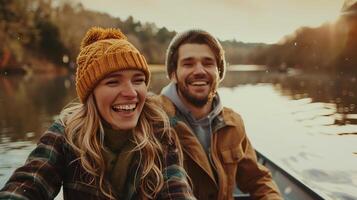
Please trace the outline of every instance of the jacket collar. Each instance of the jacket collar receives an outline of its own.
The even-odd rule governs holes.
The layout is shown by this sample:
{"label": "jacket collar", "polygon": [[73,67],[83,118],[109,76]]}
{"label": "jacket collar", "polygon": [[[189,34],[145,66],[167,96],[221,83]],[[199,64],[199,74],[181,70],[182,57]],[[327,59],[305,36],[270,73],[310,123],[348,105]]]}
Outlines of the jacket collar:
{"label": "jacket collar", "polygon": [[[173,118],[174,117],[178,114],[176,108],[178,108],[179,107],[175,104],[173,99],[178,99],[178,96],[176,90],[176,85],[173,83],[171,83],[165,87],[162,91],[160,97],[162,105],[165,105],[165,110],[168,115],[173,123],[175,123],[179,119]],[[238,117],[237,117],[233,110],[230,109],[222,106],[221,101],[220,104],[222,107],[221,112],[214,118],[218,121],[214,127],[212,127],[213,132],[215,132],[219,129],[226,126],[238,126],[238,124],[233,122],[240,121],[242,120]],[[170,98],[170,96],[174,96],[174,98]]]}
{"label": "jacket collar", "polygon": [[241,118],[238,117],[236,113],[232,110],[228,108],[224,108],[222,111],[220,116],[224,122],[226,126],[236,126],[240,125],[235,122],[240,121],[241,121]]}

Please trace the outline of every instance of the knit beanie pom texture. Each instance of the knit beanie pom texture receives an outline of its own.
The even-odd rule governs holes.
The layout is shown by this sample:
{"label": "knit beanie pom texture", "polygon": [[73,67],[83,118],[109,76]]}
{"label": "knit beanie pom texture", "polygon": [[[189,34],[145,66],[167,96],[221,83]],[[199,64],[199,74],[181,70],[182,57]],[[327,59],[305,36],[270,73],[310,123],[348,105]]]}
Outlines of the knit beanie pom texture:
{"label": "knit beanie pom texture", "polygon": [[76,87],[77,94],[81,102],[84,103],[99,81],[103,79],[107,75],[118,70],[135,69],[143,71],[146,77],[146,85],[148,86],[150,78],[150,73],[147,62],[142,54],[128,41],[126,36],[118,29],[108,28],[106,29],[98,27],[90,28],[82,40],[80,48],[80,52],[77,58]]}
{"label": "knit beanie pom texture", "polygon": [[86,34],[81,43],[80,49],[82,50],[85,47],[95,42],[100,40],[111,39],[122,39],[127,40],[127,38],[122,32],[117,29],[111,28],[105,29],[98,27],[94,27],[90,29],[89,30]]}

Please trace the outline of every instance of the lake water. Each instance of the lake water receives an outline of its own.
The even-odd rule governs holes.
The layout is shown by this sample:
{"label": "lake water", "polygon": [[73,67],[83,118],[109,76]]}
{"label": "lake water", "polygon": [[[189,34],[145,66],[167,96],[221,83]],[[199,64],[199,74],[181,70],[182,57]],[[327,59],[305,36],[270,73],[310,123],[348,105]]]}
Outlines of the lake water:
{"label": "lake water", "polygon": [[[245,122],[246,130],[255,148],[261,152],[281,167],[315,190],[332,199],[341,200],[357,199],[357,76],[343,73],[333,74],[321,73],[307,74],[291,71],[287,73],[271,72],[260,66],[231,66],[219,88],[219,92],[224,105],[232,108],[241,114]],[[29,76],[16,76],[0,75],[0,187],[2,187],[15,168],[21,166],[43,132],[53,121],[56,116],[65,105],[75,98],[74,76],[60,76],[40,74]],[[161,71],[153,73],[150,89],[153,93],[158,93],[164,85],[168,83],[165,73]]]}

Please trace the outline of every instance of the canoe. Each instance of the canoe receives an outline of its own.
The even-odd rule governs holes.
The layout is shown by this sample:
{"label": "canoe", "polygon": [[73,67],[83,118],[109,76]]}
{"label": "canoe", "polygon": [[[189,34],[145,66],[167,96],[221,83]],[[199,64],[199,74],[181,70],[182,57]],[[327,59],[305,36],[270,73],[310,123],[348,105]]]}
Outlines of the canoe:
{"label": "canoe", "polygon": [[[258,151],[256,151],[258,159],[258,161],[270,170],[272,174],[274,180],[278,186],[285,200],[325,200],[329,198],[322,194],[315,191],[307,185],[290,174],[285,170],[280,167]],[[237,188],[234,194],[235,200],[251,200],[249,194],[245,194],[240,191]]]}

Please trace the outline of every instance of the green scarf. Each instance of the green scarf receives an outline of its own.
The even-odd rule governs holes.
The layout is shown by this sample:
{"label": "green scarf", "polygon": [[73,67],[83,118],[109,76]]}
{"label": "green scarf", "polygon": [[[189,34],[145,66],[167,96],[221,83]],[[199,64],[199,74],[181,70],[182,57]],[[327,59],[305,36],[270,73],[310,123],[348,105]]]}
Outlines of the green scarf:
{"label": "green scarf", "polygon": [[114,130],[110,127],[104,124],[104,144],[106,148],[106,151],[103,151],[104,158],[106,165],[106,174],[113,188],[116,195],[120,199],[126,199],[126,190],[128,186],[127,184],[135,180],[127,180],[130,176],[127,174],[131,171],[132,163],[135,152],[131,151],[135,148],[135,144],[133,141],[133,135],[132,131],[120,131]]}

